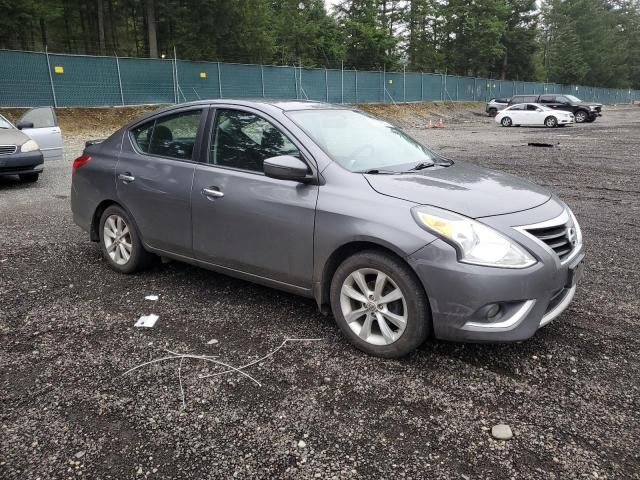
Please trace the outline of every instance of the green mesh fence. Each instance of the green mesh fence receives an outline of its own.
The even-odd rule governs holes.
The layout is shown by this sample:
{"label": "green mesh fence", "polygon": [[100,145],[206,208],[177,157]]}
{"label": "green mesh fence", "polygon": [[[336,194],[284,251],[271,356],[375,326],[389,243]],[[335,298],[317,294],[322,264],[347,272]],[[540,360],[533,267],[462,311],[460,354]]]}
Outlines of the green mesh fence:
{"label": "green mesh fence", "polygon": [[585,100],[608,104],[640,101],[640,90],[596,88],[587,86],[518,81],[513,81],[413,72],[365,71],[269,66],[159,59],[124,58],[53,54],[0,50],[0,106],[16,106],[23,107],[43,105],[66,106],[108,106],[183,102],[202,99],[229,98],[259,98],[304,99],[342,103],[393,103],[446,100],[461,101],[485,101],[495,97],[510,97],[517,94],[572,94]]}

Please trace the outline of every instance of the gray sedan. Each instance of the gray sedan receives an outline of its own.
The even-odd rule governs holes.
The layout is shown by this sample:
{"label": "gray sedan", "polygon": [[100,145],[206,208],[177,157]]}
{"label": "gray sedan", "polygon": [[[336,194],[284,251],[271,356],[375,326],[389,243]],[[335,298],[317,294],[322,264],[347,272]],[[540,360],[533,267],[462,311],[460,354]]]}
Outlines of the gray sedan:
{"label": "gray sedan", "polygon": [[72,208],[75,221],[99,244],[110,268],[128,274],[150,265],[160,255],[313,298],[322,310],[332,311],[339,327],[354,345],[370,354],[395,358],[411,352],[429,336],[456,341],[523,341],[560,314],[572,300],[582,271],[583,246],[580,228],[569,207],[547,190],[517,177],[444,158],[419,143],[392,124],[353,109],[313,102],[216,100],[177,105],[156,112],[127,125],[102,142],[89,146],[73,164]]}

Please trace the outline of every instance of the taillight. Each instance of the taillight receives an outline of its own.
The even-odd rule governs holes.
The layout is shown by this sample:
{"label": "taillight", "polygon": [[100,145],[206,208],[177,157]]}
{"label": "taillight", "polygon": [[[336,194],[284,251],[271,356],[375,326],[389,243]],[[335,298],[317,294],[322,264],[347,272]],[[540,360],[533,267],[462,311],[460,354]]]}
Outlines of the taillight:
{"label": "taillight", "polygon": [[84,154],[79,157],[75,159],[72,165],[72,175],[79,168],[86,164],[87,162],[91,160],[91,156],[87,155]]}

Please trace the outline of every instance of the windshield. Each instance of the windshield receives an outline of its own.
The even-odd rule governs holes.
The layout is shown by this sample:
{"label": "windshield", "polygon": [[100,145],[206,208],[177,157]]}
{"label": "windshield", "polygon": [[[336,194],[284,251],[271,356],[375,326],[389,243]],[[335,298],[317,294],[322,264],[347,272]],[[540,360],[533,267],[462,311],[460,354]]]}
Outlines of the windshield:
{"label": "windshield", "polygon": [[13,127],[11,123],[4,117],[1,114],[0,117],[0,129],[12,129]]}
{"label": "windshield", "polygon": [[580,99],[572,95],[563,95],[570,101],[576,103],[580,103],[581,101]]}
{"label": "windshield", "polygon": [[375,170],[386,170],[401,171],[410,169],[420,164],[432,165],[439,157],[413,139],[397,127],[379,118],[351,110],[336,109],[314,110],[289,111],[288,116],[299,126],[306,131],[317,144],[335,161],[348,170],[356,172]]}

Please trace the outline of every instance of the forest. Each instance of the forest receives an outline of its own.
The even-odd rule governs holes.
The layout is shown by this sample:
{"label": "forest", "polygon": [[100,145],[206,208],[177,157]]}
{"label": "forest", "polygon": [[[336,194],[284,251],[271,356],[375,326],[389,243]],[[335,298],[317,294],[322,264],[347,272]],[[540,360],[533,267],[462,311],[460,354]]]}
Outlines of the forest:
{"label": "forest", "polygon": [[620,88],[640,88],[640,0],[332,0],[171,0],[0,0],[0,48],[85,54],[172,58],[175,54],[182,59],[271,64],[377,69],[440,72],[514,80],[532,80]]}

